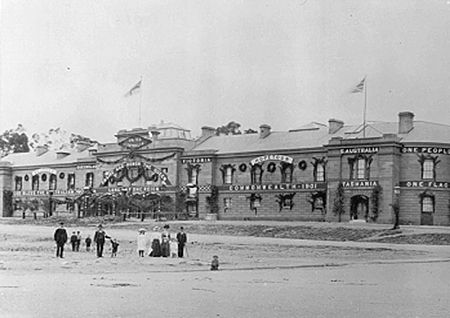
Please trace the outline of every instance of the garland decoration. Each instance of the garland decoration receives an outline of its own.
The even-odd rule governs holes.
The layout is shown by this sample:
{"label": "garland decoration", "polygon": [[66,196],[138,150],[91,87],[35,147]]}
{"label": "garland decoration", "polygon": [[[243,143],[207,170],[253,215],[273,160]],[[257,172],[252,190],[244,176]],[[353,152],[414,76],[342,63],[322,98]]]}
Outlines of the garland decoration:
{"label": "garland decoration", "polygon": [[147,162],[152,162],[150,163],[159,162],[175,157],[176,153],[173,153],[164,157],[158,158],[148,158],[139,154],[133,153],[135,152],[129,152],[131,153],[127,154],[120,158],[116,160],[112,160],[110,161],[99,158],[96,159],[101,163],[108,164],[116,164],[121,162],[128,158],[140,158]]}
{"label": "garland decoration", "polygon": [[239,165],[239,169],[241,172],[245,172],[247,169],[247,165],[244,163],[243,163]]}
{"label": "garland decoration", "polygon": [[44,183],[47,179],[47,175],[45,174],[44,173],[41,177],[41,178]]}
{"label": "garland decoration", "polygon": [[305,160],[301,160],[303,161],[300,161],[298,165],[301,170],[305,170],[307,166],[307,162]]}
{"label": "garland decoration", "polygon": [[25,175],[24,178],[25,181],[29,181],[29,176],[27,175]]}
{"label": "garland decoration", "polygon": [[60,180],[61,179],[64,179],[65,177],[65,175],[62,171],[59,175]]}
{"label": "garland decoration", "polygon": [[272,173],[275,172],[276,168],[276,164],[274,162],[270,162],[272,163],[269,163],[268,168],[267,167],[268,172]]}

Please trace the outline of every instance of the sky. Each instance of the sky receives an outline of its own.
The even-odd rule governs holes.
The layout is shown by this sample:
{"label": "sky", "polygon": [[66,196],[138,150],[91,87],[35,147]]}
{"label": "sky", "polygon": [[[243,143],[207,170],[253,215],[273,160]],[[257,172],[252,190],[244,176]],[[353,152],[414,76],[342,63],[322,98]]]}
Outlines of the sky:
{"label": "sky", "polygon": [[[201,126],[217,127],[232,121],[240,123],[243,129],[258,129],[261,124],[268,124],[277,131],[294,129],[313,121],[327,123],[330,118],[342,119],[346,124],[357,124],[363,121],[364,94],[350,94],[351,90],[366,76],[367,102],[367,120],[396,122],[400,111],[413,111],[416,120],[431,121],[450,125],[450,0],[398,0],[394,1],[326,0],[94,0],[0,0],[0,131],[16,127],[19,122],[30,132],[44,132],[57,127],[104,142],[113,142],[117,130],[148,126],[162,120],[176,123],[192,131],[193,136],[199,136]],[[141,91],[128,97],[124,96],[142,78]]]}

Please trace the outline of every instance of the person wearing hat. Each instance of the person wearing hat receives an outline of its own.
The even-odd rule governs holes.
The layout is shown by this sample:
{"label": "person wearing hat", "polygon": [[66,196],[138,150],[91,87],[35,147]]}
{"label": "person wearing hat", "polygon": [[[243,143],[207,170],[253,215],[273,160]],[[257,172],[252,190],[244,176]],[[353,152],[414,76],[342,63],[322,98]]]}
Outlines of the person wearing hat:
{"label": "person wearing hat", "polygon": [[146,233],[146,229],[142,228],[138,230],[140,231],[139,232],[137,238],[137,248],[139,257],[144,257],[144,253],[147,248],[148,243],[148,239]]}
{"label": "person wearing hat", "polygon": [[64,224],[62,221],[59,228],[55,230],[54,237],[54,239],[57,245],[56,257],[58,257],[63,258],[64,246],[68,239],[68,237],[66,229],[64,228]]}
{"label": "person wearing hat", "polygon": [[163,228],[164,228],[162,233],[161,234],[161,256],[164,257],[169,257],[170,255],[170,234],[168,230],[169,229],[169,225],[165,224]]}
{"label": "person wearing hat", "polygon": [[104,245],[107,238],[111,238],[105,234],[107,233],[103,230],[102,224],[98,225],[98,229],[95,233],[94,238],[94,242],[96,243],[97,249],[97,257],[102,257]]}
{"label": "person wearing hat", "polygon": [[187,236],[185,232],[184,233],[184,229],[181,225],[180,230],[181,231],[177,234],[178,252],[178,257],[181,258],[184,256],[184,251],[185,245],[187,241]]}

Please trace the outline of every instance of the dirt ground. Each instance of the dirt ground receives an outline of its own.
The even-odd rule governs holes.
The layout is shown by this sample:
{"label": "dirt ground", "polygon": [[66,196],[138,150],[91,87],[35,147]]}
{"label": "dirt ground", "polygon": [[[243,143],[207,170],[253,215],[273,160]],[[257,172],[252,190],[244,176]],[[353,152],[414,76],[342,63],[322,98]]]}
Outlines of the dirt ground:
{"label": "dirt ground", "polygon": [[[100,315],[111,317],[148,317],[156,315],[167,317],[403,317],[445,317],[450,308],[446,299],[450,291],[448,286],[450,253],[449,245],[418,245],[358,242],[318,241],[282,238],[188,233],[188,258],[138,258],[136,250],[136,230],[121,224],[106,226],[106,232],[120,242],[118,257],[110,258],[110,244],[106,243],[105,258],[97,258],[94,251],[86,252],[83,243],[80,252],[72,252],[67,244],[64,259],[56,259],[53,237],[54,227],[28,224],[9,224],[0,221],[0,317],[96,317]],[[150,223],[143,224],[149,231],[149,238],[159,235],[160,224]],[[74,230],[80,230],[83,237],[94,234],[95,227],[67,228],[69,234]],[[209,265],[213,255],[219,255],[220,271],[211,273]],[[172,229],[176,230],[179,224],[173,224]],[[425,229],[430,234],[433,230]]]}

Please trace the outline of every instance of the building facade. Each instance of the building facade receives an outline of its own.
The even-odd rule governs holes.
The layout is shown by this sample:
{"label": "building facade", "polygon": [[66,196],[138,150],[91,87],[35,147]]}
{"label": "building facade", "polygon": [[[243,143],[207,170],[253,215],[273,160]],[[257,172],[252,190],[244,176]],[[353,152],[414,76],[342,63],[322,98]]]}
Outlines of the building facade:
{"label": "building facade", "polygon": [[[342,221],[359,220],[391,224],[398,207],[400,224],[450,225],[450,126],[414,120],[414,113],[401,112],[396,122],[369,122],[365,125],[346,125],[341,121],[330,118],[328,125],[313,123],[289,131],[275,132],[267,125],[261,125],[259,134],[217,135],[214,128],[202,127],[202,137],[193,141],[189,136],[189,131],[175,125],[118,132],[116,143],[90,147],[81,145],[71,152],[42,153],[14,154],[2,159],[0,169],[1,206],[5,206],[7,202],[51,195],[56,198],[77,198],[87,191],[109,195],[116,193],[142,193],[170,197],[174,201],[183,199],[182,209],[191,217],[206,218],[212,211],[220,219],[240,220],[255,219],[320,221]],[[3,208],[3,217],[12,214]],[[9,190],[13,199],[4,196]],[[100,205],[98,209],[109,209]]]}

